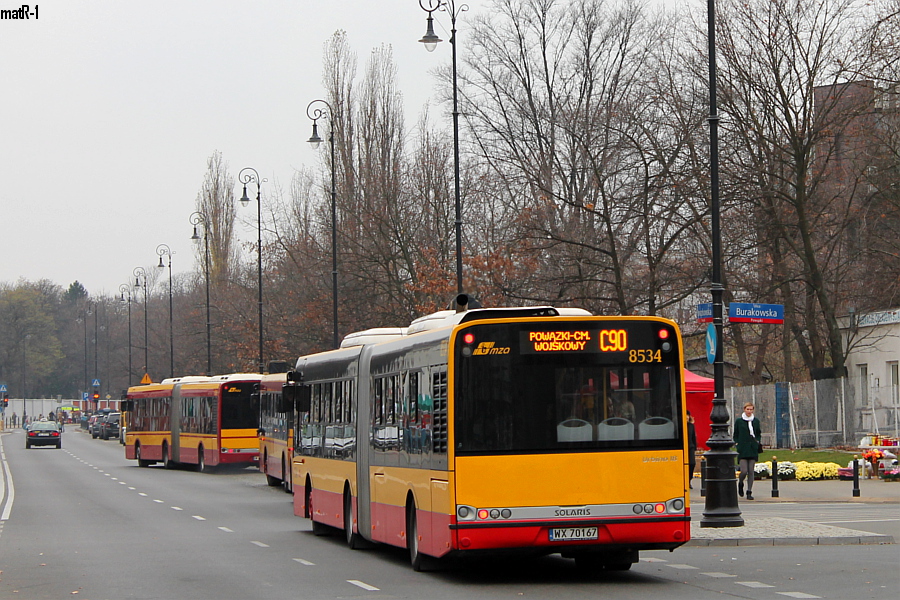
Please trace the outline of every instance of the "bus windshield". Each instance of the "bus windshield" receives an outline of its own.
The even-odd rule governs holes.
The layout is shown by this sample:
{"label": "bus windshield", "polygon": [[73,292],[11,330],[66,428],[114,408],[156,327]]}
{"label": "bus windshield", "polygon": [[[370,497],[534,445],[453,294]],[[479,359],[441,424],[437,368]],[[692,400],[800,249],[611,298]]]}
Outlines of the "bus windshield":
{"label": "bus windshield", "polygon": [[457,335],[455,350],[455,448],[457,454],[529,453],[643,449],[669,449],[681,447],[681,363],[674,330],[663,322],[619,321],[541,324],[532,322],[517,326],[488,324],[471,326]]}
{"label": "bus windshield", "polygon": [[258,396],[253,394],[255,382],[234,382],[223,385],[221,427],[223,429],[257,429],[259,425],[259,407]]}

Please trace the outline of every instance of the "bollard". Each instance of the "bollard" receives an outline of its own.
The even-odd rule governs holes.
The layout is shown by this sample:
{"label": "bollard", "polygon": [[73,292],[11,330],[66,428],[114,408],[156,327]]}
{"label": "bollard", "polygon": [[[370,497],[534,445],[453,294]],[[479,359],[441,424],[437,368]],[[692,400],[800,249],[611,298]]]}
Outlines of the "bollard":
{"label": "bollard", "polygon": [[705,498],[706,494],[707,465],[705,457],[701,457],[701,465],[700,469],[701,475],[701,483],[700,496]]}
{"label": "bollard", "polygon": [[773,455],[772,462],[772,485],[771,498],[779,498],[778,479],[778,468],[777,457]]}
{"label": "bollard", "polygon": [[854,454],[853,465],[853,484],[852,497],[860,497],[859,478],[859,466],[858,457]]}

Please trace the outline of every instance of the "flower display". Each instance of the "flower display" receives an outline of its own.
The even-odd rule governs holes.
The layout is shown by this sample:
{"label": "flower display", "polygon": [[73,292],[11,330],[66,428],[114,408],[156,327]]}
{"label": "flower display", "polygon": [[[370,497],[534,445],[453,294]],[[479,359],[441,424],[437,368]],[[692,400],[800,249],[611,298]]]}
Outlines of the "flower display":
{"label": "flower display", "polygon": [[799,461],[796,465],[796,479],[800,481],[806,481],[837,478],[839,466],[835,463],[812,463],[804,461]]}
{"label": "flower display", "polygon": [[878,449],[870,449],[861,455],[866,460],[874,465],[877,460],[881,459],[884,455],[882,451]]}
{"label": "flower display", "polygon": [[754,473],[755,477],[762,478],[766,478],[771,477],[772,474],[771,463],[765,462],[757,462],[754,467]]}

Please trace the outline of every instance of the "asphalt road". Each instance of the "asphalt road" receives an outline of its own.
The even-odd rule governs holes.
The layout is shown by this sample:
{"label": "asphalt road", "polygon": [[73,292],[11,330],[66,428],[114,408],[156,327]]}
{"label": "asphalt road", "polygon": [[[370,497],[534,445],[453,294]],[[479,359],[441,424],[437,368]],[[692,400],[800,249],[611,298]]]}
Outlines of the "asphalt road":
{"label": "asphalt road", "polygon": [[[585,574],[576,570],[572,561],[556,557],[527,560],[492,560],[447,564],[434,573],[414,573],[403,550],[384,547],[358,551],[347,549],[341,536],[313,537],[307,520],[293,517],[290,496],[266,485],[264,477],[252,468],[204,475],[185,470],[166,471],[160,467],[138,468],[117,442],[96,440],[71,427],[64,435],[62,450],[47,448],[25,450],[21,431],[1,435],[0,471],[4,482],[0,505],[0,567],[0,598],[43,599],[75,598],[207,599],[407,598],[452,599],[551,598],[558,599],[604,597],[625,600],[741,598],[850,598],[895,599],[900,579],[900,545],[727,548],[687,547],[672,552],[646,552],[629,573]],[[883,515],[896,514],[898,505],[885,505]]]}

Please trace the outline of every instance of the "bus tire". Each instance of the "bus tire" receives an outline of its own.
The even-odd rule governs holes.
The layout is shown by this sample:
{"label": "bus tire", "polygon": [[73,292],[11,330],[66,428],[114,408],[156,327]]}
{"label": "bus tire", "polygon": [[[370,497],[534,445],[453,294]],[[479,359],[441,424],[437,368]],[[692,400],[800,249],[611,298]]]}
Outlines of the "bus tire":
{"label": "bus tire", "polygon": [[281,484],[281,480],[275,477],[270,475],[268,471],[268,457],[267,452],[264,452],[262,466],[266,477],[266,481],[268,486],[273,487],[277,486]]}
{"label": "bus tire", "polygon": [[[292,493],[291,472],[288,470],[286,470],[286,463],[285,457],[286,456],[282,455],[281,462],[281,469],[282,477],[281,484],[283,489],[287,493]],[[289,469],[289,464],[288,462],[287,467]]]}
{"label": "bus tire", "polygon": [[196,467],[196,471],[200,473],[208,472],[205,461],[204,448],[200,445],[198,448],[198,461]]}
{"label": "bus tire", "polygon": [[174,463],[171,459],[169,453],[169,449],[167,443],[164,442],[162,448],[162,459],[163,465],[165,469],[174,469]]}
{"label": "bus tire", "polygon": [[311,522],[312,533],[317,536],[323,536],[330,535],[331,532],[328,526],[315,520],[312,505],[312,489],[308,482],[306,489],[306,509]]}
{"label": "bus tire", "polygon": [[416,510],[415,502],[413,501],[408,504],[407,513],[407,546],[409,553],[411,565],[414,571],[419,572],[427,570],[428,558],[420,550],[417,525]]}
{"label": "bus tire", "polygon": [[363,540],[360,534],[353,531],[353,509],[352,496],[348,486],[344,493],[344,512],[343,516],[345,537],[348,547],[352,549],[359,549],[363,547]]}
{"label": "bus tire", "polygon": [[150,466],[151,462],[150,460],[145,460],[141,458],[141,446],[139,442],[135,446],[135,456],[137,460],[139,467],[145,468]]}

